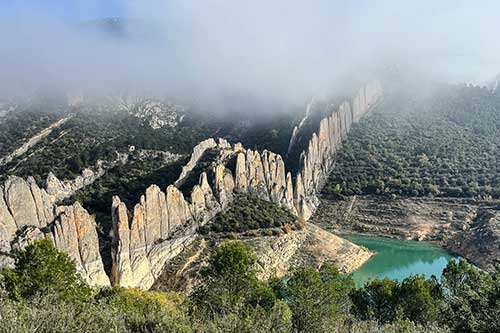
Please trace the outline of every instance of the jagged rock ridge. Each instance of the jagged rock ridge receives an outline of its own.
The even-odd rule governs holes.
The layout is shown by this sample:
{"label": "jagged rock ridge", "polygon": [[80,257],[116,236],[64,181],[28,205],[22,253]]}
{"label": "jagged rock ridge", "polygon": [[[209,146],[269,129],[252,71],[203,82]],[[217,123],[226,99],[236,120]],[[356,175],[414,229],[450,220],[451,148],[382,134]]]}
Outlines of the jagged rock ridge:
{"label": "jagged rock ridge", "polygon": [[[216,148],[219,154],[208,170],[200,174],[199,181],[191,190],[188,201],[175,185],[170,185],[164,191],[155,185],[150,186],[130,212],[118,197],[113,198],[112,209],[113,226],[111,235],[113,241],[111,282],[117,286],[149,288],[160,274],[166,262],[177,255],[197,237],[197,227],[206,223],[221,210],[229,206],[236,193],[250,193],[260,198],[284,205],[301,219],[308,220],[317,206],[316,194],[323,185],[333,162],[333,156],[351,126],[355,122],[375,104],[382,95],[379,83],[373,83],[361,89],[352,102],[346,102],[321,121],[318,134],[314,133],[306,150],[301,155],[301,168],[295,177],[286,172],[284,161],[280,155],[267,151],[260,152],[242,148],[241,144],[230,145],[224,140],[220,140],[213,146],[214,141],[208,140],[208,148]],[[0,253],[9,253],[11,248],[22,246],[39,237],[46,237],[52,240],[58,249],[66,252],[74,259],[78,269],[90,283],[98,285],[109,285],[109,279],[105,273],[100,253],[95,221],[79,203],[59,208],[56,203],[59,199],[57,187],[49,186],[50,192],[39,188],[33,178],[26,180],[11,176],[0,190]],[[190,162],[183,171],[183,178],[188,176],[205,150],[207,142],[203,142],[194,151]],[[2,256],[5,265],[9,265],[9,257]]]}
{"label": "jagged rock ridge", "polygon": [[[243,148],[241,144],[230,145],[222,139],[217,143],[212,139],[201,142],[194,150],[190,161],[184,169],[178,182],[182,182],[193,169],[205,150],[218,148],[220,153],[207,172],[201,173],[198,185],[193,186],[190,201],[186,200],[175,185],[170,185],[164,192],[155,185],[151,186],[131,213],[118,197],[114,198],[112,210],[113,214],[113,258],[112,281],[115,285],[134,287],[149,288],[160,273],[165,263],[179,253],[196,238],[196,228],[206,223],[218,212],[228,206],[233,199],[235,193],[248,193],[263,199],[286,206],[301,219],[308,220],[316,208],[318,201],[316,194],[324,184],[333,162],[334,153],[346,136],[351,125],[355,122],[375,104],[382,95],[379,83],[373,83],[361,89],[352,102],[345,102],[329,116],[320,121],[319,135],[314,133],[306,150],[301,154],[301,170],[294,179],[286,170],[283,158],[279,155],[265,150],[261,152]],[[235,168],[231,171],[231,163]],[[207,181],[213,179],[212,184]]]}

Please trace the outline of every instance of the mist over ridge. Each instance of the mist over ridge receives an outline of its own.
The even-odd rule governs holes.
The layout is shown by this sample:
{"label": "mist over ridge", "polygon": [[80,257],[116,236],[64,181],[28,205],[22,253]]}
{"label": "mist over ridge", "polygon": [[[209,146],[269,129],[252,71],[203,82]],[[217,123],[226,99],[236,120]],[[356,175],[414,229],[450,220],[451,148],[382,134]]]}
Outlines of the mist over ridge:
{"label": "mist over ridge", "polygon": [[[230,1],[212,0],[202,1],[122,1],[123,19],[69,21],[38,8],[4,19],[0,24],[0,96],[22,96],[41,89],[71,91],[82,90],[92,94],[132,91],[150,95],[165,95],[195,98],[199,101],[215,101],[226,97],[243,96],[283,103],[301,103],[310,96],[349,91],[374,77],[382,77],[389,67],[410,76],[421,76],[435,80],[482,83],[500,71],[494,34],[500,24],[493,17],[499,6],[494,1],[481,1],[481,7],[465,1],[426,1],[410,4],[392,0],[378,2],[316,1]],[[79,1],[81,7],[89,6],[85,2]]]}

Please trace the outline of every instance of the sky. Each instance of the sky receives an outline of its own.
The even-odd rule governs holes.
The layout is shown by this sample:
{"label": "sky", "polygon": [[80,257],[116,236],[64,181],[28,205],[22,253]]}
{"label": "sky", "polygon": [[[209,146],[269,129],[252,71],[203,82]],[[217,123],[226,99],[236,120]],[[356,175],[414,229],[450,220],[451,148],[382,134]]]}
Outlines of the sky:
{"label": "sky", "polygon": [[125,12],[125,2],[121,0],[31,0],[0,0],[0,16],[15,17],[25,15],[31,15],[34,11],[43,14],[51,14],[54,19],[59,19],[65,21],[82,21],[110,17],[117,17],[122,16]]}
{"label": "sky", "polygon": [[[381,69],[397,67],[409,75],[420,75],[443,81],[480,83],[500,73],[500,45],[498,41],[500,2],[491,0],[428,0],[412,1],[390,0],[252,0],[0,0],[0,95],[27,94],[40,88],[105,91],[132,89],[174,95],[193,95],[208,99],[229,94],[261,96],[283,100],[302,100],[312,95],[325,94],[366,81],[380,74]],[[134,19],[128,28],[129,38],[119,39],[78,28],[78,23],[105,17],[122,17]]]}

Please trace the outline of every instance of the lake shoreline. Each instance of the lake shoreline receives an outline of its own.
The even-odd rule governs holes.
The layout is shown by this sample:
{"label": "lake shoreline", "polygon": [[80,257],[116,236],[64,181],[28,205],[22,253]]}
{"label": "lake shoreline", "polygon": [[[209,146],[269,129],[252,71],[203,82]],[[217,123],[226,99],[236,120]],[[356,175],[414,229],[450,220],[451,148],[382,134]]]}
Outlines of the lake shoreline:
{"label": "lake shoreline", "polygon": [[389,278],[397,280],[401,280],[411,275],[425,275],[427,279],[433,275],[439,278],[448,262],[458,258],[438,245],[423,241],[401,240],[390,238],[375,236],[344,234],[343,237],[355,244],[363,247],[375,254],[352,274],[353,278],[357,286],[360,287],[369,280],[376,278]]}
{"label": "lake shoreline", "polygon": [[409,197],[388,198],[383,196],[371,195],[358,196],[354,195],[341,200],[326,196],[321,196],[320,204],[311,221],[325,229],[342,237],[354,234],[359,235],[381,237],[398,240],[412,240],[436,245],[454,255],[465,259],[482,269],[491,270],[495,262],[500,256],[500,211],[496,211],[500,205],[500,201],[485,201],[463,198],[443,198]]}

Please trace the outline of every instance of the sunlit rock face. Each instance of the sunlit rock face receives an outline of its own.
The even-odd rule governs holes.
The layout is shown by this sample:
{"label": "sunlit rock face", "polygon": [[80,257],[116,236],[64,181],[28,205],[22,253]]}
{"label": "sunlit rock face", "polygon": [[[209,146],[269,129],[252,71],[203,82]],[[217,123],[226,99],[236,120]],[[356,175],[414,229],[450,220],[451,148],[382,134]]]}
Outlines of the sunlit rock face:
{"label": "sunlit rock face", "polygon": [[[56,206],[57,196],[50,195],[45,189],[41,189],[31,177],[26,180],[12,175],[0,188],[0,246],[4,252],[9,252],[12,248],[20,250],[38,238],[48,238],[52,240],[57,249],[67,253],[73,259],[80,274],[92,285],[105,286],[111,284],[105,272],[100,253],[96,226],[94,220],[78,202],[70,206]],[[0,266],[11,266],[13,261],[5,256],[0,256]]]}

